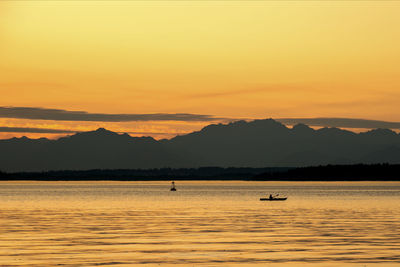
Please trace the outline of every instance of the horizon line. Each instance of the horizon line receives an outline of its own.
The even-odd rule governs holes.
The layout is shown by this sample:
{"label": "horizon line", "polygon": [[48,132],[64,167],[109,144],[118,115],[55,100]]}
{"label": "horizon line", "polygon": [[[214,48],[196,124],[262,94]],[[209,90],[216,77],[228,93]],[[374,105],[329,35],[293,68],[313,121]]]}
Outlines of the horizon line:
{"label": "horizon line", "polygon": [[[328,118],[318,117],[316,118],[279,118],[275,119],[271,118],[261,119],[247,119],[238,120],[223,124],[226,125],[240,121],[244,121],[250,123],[255,121],[272,119],[290,129],[288,126],[294,126],[299,124],[303,124],[315,130],[313,127],[331,128],[336,128],[349,131],[354,133],[358,133],[347,129],[365,129],[368,131],[379,129],[400,130],[400,122],[392,122],[364,119],[342,118]],[[98,127],[97,129],[85,131],[79,130],[58,129],[48,128],[24,127],[14,127],[0,126],[0,133],[30,133],[37,134],[35,133],[52,134],[66,134],[53,140],[57,140],[63,137],[66,137],[70,134],[74,135],[76,134],[97,131],[101,129],[119,134],[127,134],[132,137],[130,134],[139,135],[144,135],[140,137],[152,137],[152,135],[173,135],[173,137],[166,139],[171,139],[177,136],[190,134],[199,131],[181,132],[156,132],[124,131],[117,131],[109,130],[103,127]],[[0,139],[1,140],[8,140],[14,138],[21,138],[25,137],[29,139],[38,139],[43,138],[50,139],[45,137],[33,138],[23,136],[21,137],[13,137],[5,139]],[[365,127],[368,126],[382,126],[387,125],[396,127]],[[202,129],[211,125],[219,125],[211,123],[206,126],[202,127]],[[356,122],[356,125],[348,125],[352,122]],[[361,123],[366,123],[363,125],[359,124]],[[338,125],[346,125],[344,126],[336,126]]]}

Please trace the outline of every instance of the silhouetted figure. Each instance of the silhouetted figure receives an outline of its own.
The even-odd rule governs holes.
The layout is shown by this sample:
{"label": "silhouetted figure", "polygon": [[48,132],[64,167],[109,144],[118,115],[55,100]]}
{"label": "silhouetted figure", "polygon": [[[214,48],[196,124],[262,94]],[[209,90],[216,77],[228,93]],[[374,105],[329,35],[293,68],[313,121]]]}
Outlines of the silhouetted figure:
{"label": "silhouetted figure", "polygon": [[270,200],[274,199],[273,198],[272,194],[270,194],[269,197]]}
{"label": "silhouetted figure", "polygon": [[173,182],[172,180],[171,187],[170,191],[176,191],[174,180]]}

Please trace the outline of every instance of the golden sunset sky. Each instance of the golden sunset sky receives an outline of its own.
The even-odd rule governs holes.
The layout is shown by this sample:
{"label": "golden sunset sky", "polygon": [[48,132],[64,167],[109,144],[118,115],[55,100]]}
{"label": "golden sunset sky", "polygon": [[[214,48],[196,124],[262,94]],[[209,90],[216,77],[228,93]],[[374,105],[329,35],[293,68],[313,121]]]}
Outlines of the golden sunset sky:
{"label": "golden sunset sky", "polygon": [[[210,116],[203,120],[192,119],[105,121],[42,119],[0,114],[0,127],[26,127],[78,131],[91,130],[101,127],[120,132],[129,132],[133,135],[150,135],[159,138],[200,129],[207,124],[235,119],[336,117],[343,118],[359,118],[400,122],[400,2],[394,1],[147,1],[0,1],[0,106],[5,108],[5,114],[21,107],[37,108],[40,112],[52,109],[102,114],[167,114],[184,113]],[[25,135],[35,137],[43,136],[54,137],[58,134],[2,132],[0,138]]]}

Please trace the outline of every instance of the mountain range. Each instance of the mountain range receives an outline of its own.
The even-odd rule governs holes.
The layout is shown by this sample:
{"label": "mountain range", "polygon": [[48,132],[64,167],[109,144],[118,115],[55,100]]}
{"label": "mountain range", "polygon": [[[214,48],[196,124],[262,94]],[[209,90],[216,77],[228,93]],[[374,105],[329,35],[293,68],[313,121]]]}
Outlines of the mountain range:
{"label": "mountain range", "polygon": [[106,169],[142,169],[170,167],[175,168],[192,168],[208,166],[229,167],[292,167],[334,164],[376,163],[400,163],[400,135],[388,129],[377,129],[366,132],[357,133],[337,128],[323,128],[316,130],[302,124],[298,124],[290,128],[272,119],[248,121],[238,121],[227,124],[213,124],[205,127],[199,131],[169,139],[157,140],[150,137],[132,137],[127,134],[120,134],[101,128],[95,131],[83,132],[53,140],[44,138],[36,139],[30,139],[25,137],[0,140],[0,170],[9,172],[26,171],[71,170]]}

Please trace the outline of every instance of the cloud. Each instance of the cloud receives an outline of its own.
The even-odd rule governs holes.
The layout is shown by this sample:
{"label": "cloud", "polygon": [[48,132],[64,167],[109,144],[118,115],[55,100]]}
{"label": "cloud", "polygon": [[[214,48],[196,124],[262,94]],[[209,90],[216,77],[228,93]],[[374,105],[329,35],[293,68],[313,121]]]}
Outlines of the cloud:
{"label": "cloud", "polygon": [[217,118],[209,115],[182,113],[171,113],[173,114],[165,113],[143,114],[118,114],[96,113],[90,113],[83,111],[71,111],[59,109],[51,109],[31,107],[0,107],[0,118],[13,118],[20,119],[43,120],[66,121],[88,121],[111,122],[147,121],[212,121],[227,120],[223,118]]}
{"label": "cloud", "polygon": [[223,91],[219,90],[217,91],[205,92],[188,94],[184,95],[189,98],[209,98],[226,97],[233,96],[250,95],[254,95],[258,96],[261,94],[280,94],[278,95],[286,94],[286,95],[301,91],[307,90],[308,92],[312,92],[316,93],[321,92],[326,92],[326,89],[314,88],[309,86],[305,87],[292,84],[261,84],[251,88],[244,89],[228,90]]}
{"label": "cloud", "polygon": [[[34,133],[55,134],[61,134],[78,133],[83,131],[66,130],[62,129],[37,128],[27,127],[0,127],[0,132],[19,133]],[[169,135],[186,134],[191,132],[181,132],[177,133],[173,132],[174,133],[166,132],[152,132],[146,131],[148,132],[132,131],[123,132],[123,133],[133,134],[140,135]],[[118,133],[122,133],[122,132],[118,132]]]}
{"label": "cloud", "polygon": [[305,124],[311,126],[331,127],[346,128],[357,128],[374,129],[379,128],[396,129],[400,129],[400,122],[391,122],[376,120],[359,119],[347,118],[281,118],[275,120],[285,124],[290,124],[292,125],[300,123]]}
{"label": "cloud", "polygon": [[67,130],[59,129],[52,129],[40,128],[20,127],[0,127],[0,132],[22,133],[45,133],[49,134],[68,133],[77,133],[78,131]]}
{"label": "cloud", "polygon": [[[361,119],[341,118],[281,118],[275,120],[283,123],[292,125],[296,124],[301,123],[311,126],[329,127],[348,128],[357,128],[374,129],[379,128],[396,129],[400,129],[400,122],[391,122],[372,120]],[[0,132],[7,133],[32,133],[55,134],[68,134],[82,132],[77,130],[56,129],[46,128],[20,127],[0,127]],[[172,132],[160,132],[138,131],[124,131],[124,133],[144,135],[169,135],[186,134],[190,132],[178,132],[180,133]],[[118,131],[119,133],[123,132]]]}
{"label": "cloud", "polygon": [[200,98],[207,98],[222,97],[239,95],[248,94],[253,94],[267,91],[267,89],[261,88],[257,88],[259,89],[254,89],[238,90],[234,90],[222,92],[216,92],[202,93],[188,95],[191,97]]}

